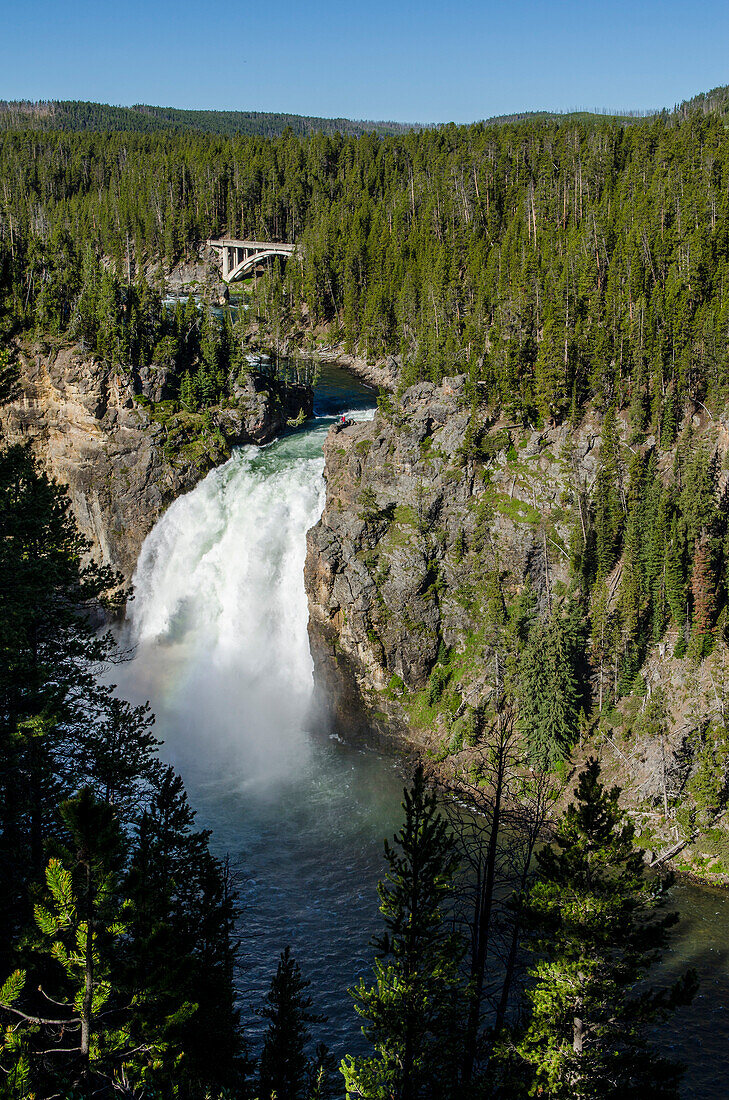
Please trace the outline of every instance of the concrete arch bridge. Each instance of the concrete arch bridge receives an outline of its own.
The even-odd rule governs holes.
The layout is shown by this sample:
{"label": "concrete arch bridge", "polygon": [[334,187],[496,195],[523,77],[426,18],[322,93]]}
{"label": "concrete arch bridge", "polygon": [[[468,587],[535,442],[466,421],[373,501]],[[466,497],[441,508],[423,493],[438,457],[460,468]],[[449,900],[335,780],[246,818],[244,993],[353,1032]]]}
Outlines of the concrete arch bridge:
{"label": "concrete arch bridge", "polygon": [[296,245],[276,242],[264,242],[223,238],[218,240],[208,240],[208,245],[220,252],[222,260],[222,277],[225,282],[229,283],[241,278],[253,271],[257,264],[264,260],[278,256],[285,258],[291,257]]}

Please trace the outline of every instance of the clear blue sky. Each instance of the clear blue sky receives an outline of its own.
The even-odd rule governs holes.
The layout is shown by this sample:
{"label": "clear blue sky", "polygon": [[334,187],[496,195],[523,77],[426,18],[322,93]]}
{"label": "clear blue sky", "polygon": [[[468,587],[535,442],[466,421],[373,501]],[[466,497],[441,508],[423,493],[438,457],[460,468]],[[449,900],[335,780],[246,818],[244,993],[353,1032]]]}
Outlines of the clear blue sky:
{"label": "clear blue sky", "polygon": [[241,109],[404,121],[468,121],[514,111],[544,109],[669,107],[696,92],[729,82],[729,4],[724,0],[700,0],[692,5],[674,0],[504,0],[469,0],[406,2],[329,0],[295,3],[290,0],[174,0],[123,0],[113,4],[106,0],[0,0],[0,98],[91,100],[126,105],[138,102],[194,108]]}

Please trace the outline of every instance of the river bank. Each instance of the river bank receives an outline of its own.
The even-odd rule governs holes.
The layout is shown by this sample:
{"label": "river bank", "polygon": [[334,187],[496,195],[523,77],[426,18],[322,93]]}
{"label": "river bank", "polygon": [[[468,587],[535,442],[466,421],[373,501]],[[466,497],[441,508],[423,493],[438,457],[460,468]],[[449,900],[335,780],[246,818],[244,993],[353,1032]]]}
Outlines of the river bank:
{"label": "river bank", "polygon": [[265,338],[259,342],[257,326],[253,322],[248,335],[248,346],[253,354],[262,353],[275,357],[288,357],[309,360],[315,363],[341,368],[347,371],[360,381],[376,390],[381,388],[393,392],[397,387],[400,364],[395,357],[389,356],[373,362],[363,357],[346,351],[344,343],[315,343],[299,339],[287,339],[277,344]]}
{"label": "river bank", "polygon": [[[343,411],[362,421],[371,416],[374,395],[343,372],[325,366],[318,382],[313,421],[264,448],[242,449],[168,509],[150,535],[139,559],[136,594],[123,638],[135,645],[134,659],[115,671],[124,693],[136,702],[148,699],[157,715],[156,733],[165,740],[161,754],[182,772],[201,826],[212,828],[216,851],[230,853],[244,908],[239,924],[244,950],[235,983],[242,1006],[261,1002],[283,945],[290,943],[313,987],[314,1010],[329,1015],[323,1034],[337,1055],[363,1048],[359,1022],[346,989],[371,973],[372,953],[369,943],[379,924],[376,884],[383,871],[382,841],[399,827],[403,773],[399,759],[346,743],[326,723],[317,705],[307,631],[308,613],[303,578],[306,532],[317,519],[324,501],[322,446],[332,423]],[[696,1003],[656,1032],[663,1049],[686,1060],[690,1067],[681,1095],[699,1100],[716,1097],[716,1075],[729,1073],[726,1037],[729,1024],[729,895],[680,883],[673,887],[668,902],[682,914],[679,931],[656,976],[666,983],[689,964],[698,967],[702,983]],[[255,1026],[248,1037],[255,1049],[262,1035]]]}

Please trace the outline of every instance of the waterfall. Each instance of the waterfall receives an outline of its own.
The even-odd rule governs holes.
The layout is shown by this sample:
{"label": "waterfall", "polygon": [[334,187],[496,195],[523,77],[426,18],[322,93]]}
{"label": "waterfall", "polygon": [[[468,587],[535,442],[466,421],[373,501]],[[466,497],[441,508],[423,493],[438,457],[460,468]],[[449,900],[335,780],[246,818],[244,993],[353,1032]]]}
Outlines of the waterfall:
{"label": "waterfall", "polygon": [[[382,870],[382,837],[391,833],[399,812],[402,784],[395,764],[332,739],[316,720],[312,664],[307,635],[308,612],[303,577],[307,530],[318,520],[324,501],[322,444],[335,413],[347,408],[335,390],[325,416],[264,448],[244,448],[169,507],[149,534],[140,554],[124,632],[133,658],[112,670],[119,692],[134,703],[149,699],[156,715],[161,757],[181,772],[200,826],[211,828],[213,851],[229,855],[244,915],[239,928],[245,952],[235,979],[244,1011],[263,1000],[282,948],[290,943],[311,983],[317,1007],[330,1015],[324,1035],[340,1055],[361,1045],[359,1024],[346,991],[371,966],[370,940],[378,922],[376,884]],[[250,1023],[250,1037],[258,1043],[263,1024]],[[372,409],[359,407],[355,418],[370,418]]]}
{"label": "waterfall", "polygon": [[194,772],[219,781],[222,775],[238,785],[263,781],[299,766],[308,747],[304,729],[313,691],[312,666],[307,637],[307,607],[303,579],[307,529],[317,521],[324,504],[322,429],[286,438],[266,448],[250,448],[236,452],[227,463],[209,474],[195,489],[173,503],[144,542],[133,581],[134,598],[129,607],[128,629],[137,653],[132,664],[137,696],[147,684],[175,762],[185,773],[188,759],[194,756]]}

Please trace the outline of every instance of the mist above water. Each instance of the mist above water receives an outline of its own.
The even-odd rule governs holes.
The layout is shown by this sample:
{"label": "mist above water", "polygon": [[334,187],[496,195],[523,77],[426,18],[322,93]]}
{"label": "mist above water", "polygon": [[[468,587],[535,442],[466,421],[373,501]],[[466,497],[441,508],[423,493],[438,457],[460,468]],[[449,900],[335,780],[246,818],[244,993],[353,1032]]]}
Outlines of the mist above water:
{"label": "mist above water", "polygon": [[[320,417],[305,429],[265,447],[241,450],[167,510],[146,540],[139,559],[125,633],[135,648],[134,660],[114,670],[122,693],[133,701],[149,700],[157,717],[156,732],[164,741],[160,754],[182,773],[201,827],[211,828],[214,849],[231,855],[244,908],[239,926],[244,956],[236,979],[240,1001],[255,1049],[262,1026],[250,1009],[260,1006],[282,948],[289,942],[311,982],[315,1010],[328,1014],[330,1022],[314,1029],[339,1055],[362,1047],[361,1030],[346,989],[371,970],[370,937],[379,925],[376,883],[383,870],[382,839],[395,831],[400,819],[401,775],[392,761],[351,748],[334,739],[317,716],[303,579],[307,529],[319,518],[324,499],[322,444],[334,414],[355,406],[356,419],[372,416],[372,396],[342,371],[328,368],[316,397]],[[658,1030],[663,1048],[690,1063],[682,1095],[710,1100],[717,1074],[729,1072],[725,1041],[729,1031],[729,894],[681,886],[673,891],[673,902],[682,913],[681,929],[657,976],[667,980],[690,964],[697,966],[702,982],[697,1001]]]}
{"label": "mist above water", "polygon": [[307,630],[308,612],[303,580],[307,530],[318,520],[324,501],[322,444],[335,414],[351,409],[358,420],[372,417],[372,395],[342,371],[328,369],[317,394],[318,417],[304,429],[263,448],[243,448],[168,509],[145,541],[138,563],[125,631],[135,659],[118,669],[121,692],[134,701],[149,699],[157,717],[156,732],[164,741],[160,754],[182,773],[201,826],[213,829],[213,848],[232,857],[244,910],[240,926],[244,957],[236,980],[245,1019],[251,1019],[254,1046],[260,1025],[247,1009],[260,1005],[283,947],[289,943],[310,978],[316,1010],[330,1016],[318,1033],[341,1054],[360,1045],[359,1024],[346,989],[371,968],[370,938],[378,924],[377,881],[382,872],[382,842],[399,820],[402,779],[393,761],[343,745],[323,724],[317,712]]}

